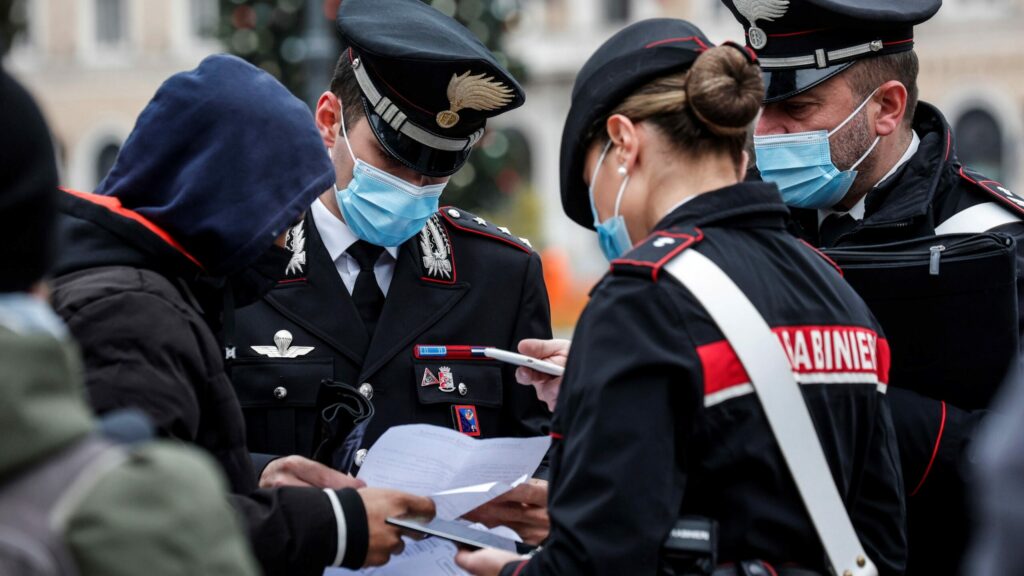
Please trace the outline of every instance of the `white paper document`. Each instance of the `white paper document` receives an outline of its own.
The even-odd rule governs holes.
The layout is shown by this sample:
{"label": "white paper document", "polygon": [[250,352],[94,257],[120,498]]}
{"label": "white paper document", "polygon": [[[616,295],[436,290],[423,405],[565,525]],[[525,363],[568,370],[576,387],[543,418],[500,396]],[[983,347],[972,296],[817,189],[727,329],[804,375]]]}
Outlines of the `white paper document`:
{"label": "white paper document", "polygon": [[[431,537],[420,541],[404,538],[406,546],[402,554],[395,556],[384,566],[357,570],[350,570],[338,568],[327,569],[323,576],[470,576],[455,564],[454,557],[457,550],[456,546],[450,542],[441,538]],[[495,533],[504,537],[519,540],[514,531],[504,527],[498,527],[487,531]],[[480,529],[487,530],[483,525],[474,525]]]}
{"label": "white paper document", "polygon": [[392,427],[382,435],[370,449],[358,475],[369,487],[394,489],[431,498],[436,504],[437,516],[444,519],[454,519],[501,495],[529,478],[540,464],[550,445],[550,437],[476,439],[450,429],[429,425],[417,424]]}

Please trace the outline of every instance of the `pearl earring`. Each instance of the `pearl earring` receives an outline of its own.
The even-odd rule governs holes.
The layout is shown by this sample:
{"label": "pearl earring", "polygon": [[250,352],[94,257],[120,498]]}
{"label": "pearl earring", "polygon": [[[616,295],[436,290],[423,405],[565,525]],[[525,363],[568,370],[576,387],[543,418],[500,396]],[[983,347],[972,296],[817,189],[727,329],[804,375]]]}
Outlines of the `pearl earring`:
{"label": "pearl earring", "polygon": [[625,177],[627,174],[627,169],[624,165],[620,165],[617,170],[618,174],[621,176]]}

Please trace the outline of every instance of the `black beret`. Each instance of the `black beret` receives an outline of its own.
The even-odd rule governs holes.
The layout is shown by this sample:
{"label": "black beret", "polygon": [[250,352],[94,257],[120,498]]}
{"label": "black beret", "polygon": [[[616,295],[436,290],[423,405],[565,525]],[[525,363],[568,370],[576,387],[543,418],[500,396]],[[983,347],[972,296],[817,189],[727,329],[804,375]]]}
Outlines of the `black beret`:
{"label": "black beret", "polygon": [[393,156],[418,172],[431,176],[445,176],[454,173],[465,163],[472,147],[482,136],[486,119],[523,105],[525,96],[521,86],[495,59],[489,50],[463,25],[419,0],[344,0],[338,13],[337,23],[347,55],[361,89],[367,118],[380,143]]}
{"label": "black beret", "polygon": [[764,75],[766,91],[765,103],[780,101],[812,88],[841,72],[860,59],[913,50],[913,27],[927,20],[938,11],[942,0],[722,0],[745,29],[747,44],[757,53]]}
{"label": "black beret", "polygon": [[662,18],[641,21],[624,28],[603,44],[588,60],[578,74],[572,92],[571,105],[562,136],[560,162],[562,203],[565,212],[573,220],[583,226],[593,229],[593,219],[587,187],[583,178],[588,131],[637,88],[658,77],[688,69],[700,53],[715,45],[695,26],[683,20]]}
{"label": "black beret", "polygon": [[57,171],[52,140],[41,113],[30,95],[13,79],[0,69],[0,135],[0,202],[0,228],[4,233],[4,255],[0,262],[0,292],[26,291],[47,274],[54,257],[57,182]]}

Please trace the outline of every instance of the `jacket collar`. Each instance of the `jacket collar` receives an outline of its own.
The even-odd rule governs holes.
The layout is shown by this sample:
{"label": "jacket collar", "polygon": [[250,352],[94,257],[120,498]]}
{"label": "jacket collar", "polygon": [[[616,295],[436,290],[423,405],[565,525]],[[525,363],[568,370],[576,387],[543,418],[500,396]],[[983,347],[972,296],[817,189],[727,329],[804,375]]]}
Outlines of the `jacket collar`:
{"label": "jacket collar", "polygon": [[942,115],[935,107],[923,102],[917,106],[913,127],[921,140],[917,152],[911,160],[867,194],[865,224],[888,224],[908,220],[926,215],[935,199],[946,165],[957,162],[951,129]]}
{"label": "jacket collar", "polygon": [[306,278],[284,281],[279,289],[271,291],[265,298],[266,302],[281,314],[318,337],[360,367],[359,383],[370,378],[393,357],[404,350],[420,335],[450,312],[471,287],[467,282],[452,278],[452,282],[437,282],[425,277],[420,253],[417,248],[419,234],[400,247],[392,282],[372,341],[367,337],[357,310],[335,267],[324,241],[317,221],[308,217],[305,221],[307,235],[306,248],[309,261]]}
{"label": "jacket collar", "polygon": [[711,226],[728,220],[731,227],[763,227],[784,228],[789,211],[783,203],[777,188],[774,184],[759,182],[741,182],[736,184],[701,194],[677,207],[664,217],[655,227],[654,231],[677,227]]}

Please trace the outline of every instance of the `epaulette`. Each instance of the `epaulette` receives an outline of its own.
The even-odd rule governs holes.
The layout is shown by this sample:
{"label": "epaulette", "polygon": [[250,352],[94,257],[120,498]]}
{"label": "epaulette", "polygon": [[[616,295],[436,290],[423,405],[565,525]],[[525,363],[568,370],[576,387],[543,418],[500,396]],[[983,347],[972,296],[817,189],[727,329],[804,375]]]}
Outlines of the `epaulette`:
{"label": "epaulette", "polygon": [[501,242],[529,253],[533,252],[532,245],[528,239],[516,236],[506,227],[495,225],[478,216],[458,208],[447,206],[442,208],[437,212],[453,227],[462,231],[487,237]]}
{"label": "epaulette", "polygon": [[973,184],[980,190],[1000,202],[1000,204],[1010,209],[1013,213],[1024,217],[1024,199],[1014,193],[1002,184],[996,181],[990,179],[966,167],[960,167],[960,176],[965,180]]}
{"label": "epaulette", "polygon": [[661,268],[680,253],[703,239],[703,233],[699,228],[687,229],[679,228],[654,232],[621,258],[613,260],[611,264],[611,272],[616,275],[629,275],[645,277],[657,282]]}

